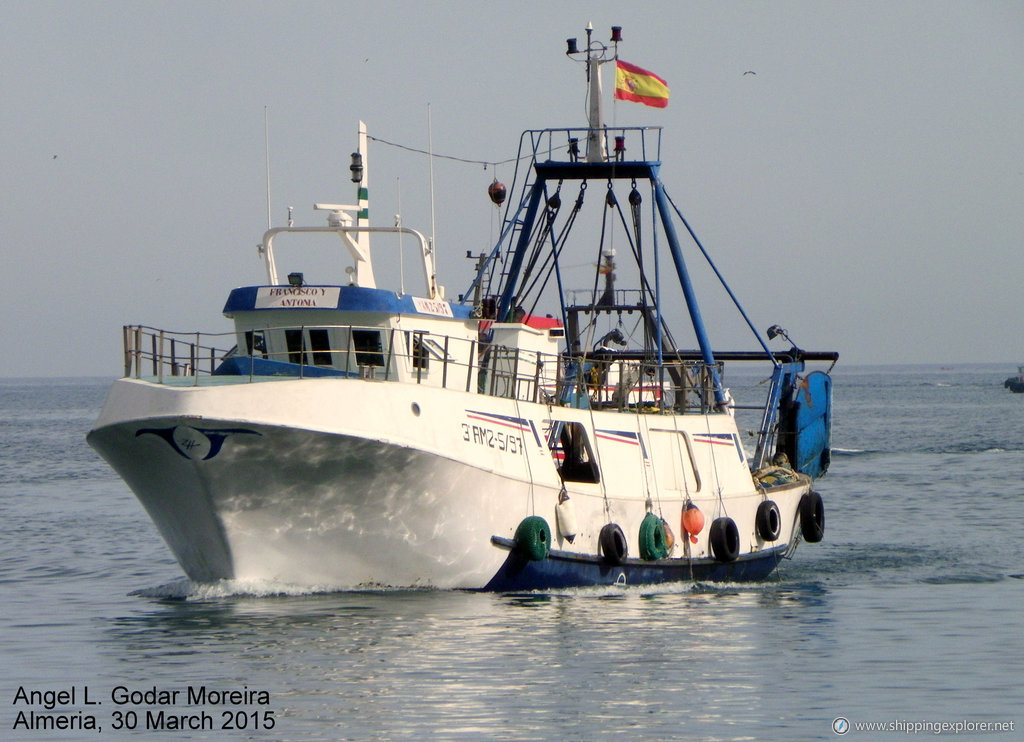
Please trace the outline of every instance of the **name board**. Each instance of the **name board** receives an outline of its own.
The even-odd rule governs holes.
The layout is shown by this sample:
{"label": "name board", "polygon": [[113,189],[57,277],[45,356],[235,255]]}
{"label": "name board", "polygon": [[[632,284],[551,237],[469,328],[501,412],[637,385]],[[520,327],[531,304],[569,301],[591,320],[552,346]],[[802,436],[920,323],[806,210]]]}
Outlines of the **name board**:
{"label": "name board", "polygon": [[254,305],[254,309],[309,308],[316,308],[337,309],[340,292],[340,287],[312,287],[306,286],[298,287],[262,287],[258,289]]}
{"label": "name board", "polygon": [[412,297],[415,308],[421,313],[454,318],[450,304],[441,300],[433,300],[417,297]]}

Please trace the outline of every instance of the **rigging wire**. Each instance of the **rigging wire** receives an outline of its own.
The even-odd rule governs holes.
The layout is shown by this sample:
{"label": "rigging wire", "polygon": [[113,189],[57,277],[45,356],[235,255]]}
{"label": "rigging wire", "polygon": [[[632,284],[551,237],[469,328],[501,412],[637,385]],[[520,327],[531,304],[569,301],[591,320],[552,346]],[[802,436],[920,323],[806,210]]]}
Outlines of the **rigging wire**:
{"label": "rigging wire", "polygon": [[[560,194],[563,181],[559,181],[555,191],[546,201],[544,215],[538,222],[530,255],[520,273],[520,291],[514,296],[511,309],[519,306],[521,300],[525,299],[532,287],[543,273],[544,268],[550,258],[551,252],[542,249],[547,240],[553,236],[553,226],[561,207],[561,199]],[[537,279],[532,277],[542,253],[546,254]]]}
{"label": "rigging wire", "polygon": [[704,257],[707,263],[717,277],[736,307],[740,314],[774,366],[778,366],[779,362],[769,348],[752,322],[723,276],[681,211],[663,187],[666,199],[677,215]]}
{"label": "rigging wire", "polygon": [[520,161],[530,159],[532,155],[525,155],[497,161],[466,158],[450,155],[444,155],[394,142],[370,135],[366,135],[368,139],[383,145],[394,147],[406,151],[427,156],[431,158],[448,160],[458,162],[465,164],[480,165],[486,170],[489,166],[493,168],[498,166]]}
{"label": "rigging wire", "polygon": [[[536,290],[535,297],[528,314],[534,314],[553,272],[557,269],[559,257],[582,206],[586,189],[586,181],[583,181],[575,203],[557,238],[552,239],[552,249],[545,257],[532,283],[521,292],[521,296],[525,298],[532,294],[539,281],[541,286]],[[550,234],[553,238],[553,228]]]}
{"label": "rigging wire", "polygon": [[[620,204],[616,202],[616,206],[625,235],[637,264],[640,275],[640,294],[642,315],[646,318],[649,307],[648,298],[654,300],[657,295],[656,288],[652,287],[649,279],[644,270],[643,255],[641,239],[642,230],[640,220],[640,205],[642,200],[633,180],[633,190],[630,194],[629,199],[635,237],[635,241],[630,234],[628,225]],[[654,329],[652,326],[652,344],[656,347],[654,335]],[[659,314],[658,324],[664,324]],[[668,327],[663,327],[664,332],[668,331]],[[657,266],[657,255],[655,251],[655,258]],[[645,343],[645,351],[648,349]]]}

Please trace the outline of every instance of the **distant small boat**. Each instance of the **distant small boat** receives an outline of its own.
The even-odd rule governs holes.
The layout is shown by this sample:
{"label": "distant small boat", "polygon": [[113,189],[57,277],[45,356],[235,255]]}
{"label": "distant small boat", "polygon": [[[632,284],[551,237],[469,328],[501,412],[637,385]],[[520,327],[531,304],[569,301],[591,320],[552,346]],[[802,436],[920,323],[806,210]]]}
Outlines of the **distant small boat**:
{"label": "distant small boat", "polygon": [[1012,376],[1006,379],[1003,386],[1010,389],[1013,393],[1024,393],[1024,365],[1018,367],[1018,372],[1016,376]]}

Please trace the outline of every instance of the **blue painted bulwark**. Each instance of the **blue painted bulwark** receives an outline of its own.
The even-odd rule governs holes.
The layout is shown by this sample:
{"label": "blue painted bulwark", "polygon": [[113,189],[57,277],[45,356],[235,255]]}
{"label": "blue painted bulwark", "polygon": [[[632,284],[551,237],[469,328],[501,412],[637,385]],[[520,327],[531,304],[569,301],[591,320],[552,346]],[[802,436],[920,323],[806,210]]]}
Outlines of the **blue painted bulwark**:
{"label": "blue painted bulwark", "polygon": [[335,369],[327,366],[305,365],[248,356],[233,356],[226,359],[212,372],[214,376],[258,376],[313,377],[355,377],[356,375],[340,369]]}

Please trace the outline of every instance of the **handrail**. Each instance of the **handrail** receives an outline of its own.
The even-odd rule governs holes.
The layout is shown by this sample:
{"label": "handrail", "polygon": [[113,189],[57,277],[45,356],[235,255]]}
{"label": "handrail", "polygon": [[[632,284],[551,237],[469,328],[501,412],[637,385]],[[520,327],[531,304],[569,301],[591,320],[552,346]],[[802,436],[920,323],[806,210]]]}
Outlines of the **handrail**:
{"label": "handrail", "polygon": [[407,234],[415,237],[419,244],[420,257],[423,264],[425,287],[430,299],[438,298],[438,291],[435,266],[430,241],[420,232],[414,229],[400,226],[390,227],[361,227],[349,225],[322,227],[282,227],[269,229],[264,234],[260,249],[265,261],[269,283],[273,286],[280,285],[275,262],[273,248],[274,237],[282,233],[333,233],[342,236],[354,234],[378,234],[382,233],[399,234]]}
{"label": "handrail", "polygon": [[[696,351],[680,351],[666,358],[662,366],[638,352],[614,352],[567,356],[481,342],[476,339],[409,330],[407,346],[403,329],[376,326],[330,325],[254,328],[253,349],[224,347],[226,338],[237,340],[236,333],[173,332],[140,325],[123,327],[125,376],[179,386],[186,378],[195,386],[211,383],[220,365],[232,357],[242,360],[229,372],[220,371],[219,377],[222,382],[258,383],[272,378],[256,366],[261,362],[277,363],[286,376],[303,379],[325,376],[359,377],[386,382],[404,382],[561,406],[588,406],[594,409],[649,412],[708,412],[715,409],[713,377],[723,361],[767,361],[763,352],[717,353],[716,369],[708,368]],[[255,334],[288,329],[301,331],[301,347],[272,353],[255,343]],[[309,330],[339,330],[347,335],[343,347],[326,349],[311,347]],[[832,353],[793,350],[775,355],[776,360],[799,362],[805,360],[835,360]],[[359,330],[380,332],[381,345],[371,350],[360,349],[354,337]],[[733,409],[763,409],[738,404]]]}
{"label": "handrail", "polygon": [[[222,360],[230,351],[203,342],[203,336],[211,338],[224,337],[235,338],[235,332],[210,333],[169,331],[142,325],[123,326],[124,360],[124,377],[141,378],[144,363],[151,365],[154,377],[162,382],[166,374],[172,377],[197,377],[205,373],[211,375],[218,364],[218,358]],[[177,348],[182,344],[188,344],[187,361],[183,353],[179,356]],[[199,360],[209,353],[209,367],[202,369]],[[148,353],[145,347],[147,341],[150,346]],[[169,348],[168,353],[163,350]]]}
{"label": "handrail", "polygon": [[[527,130],[522,133],[519,159],[531,159],[538,162],[546,152],[548,161],[558,161],[555,157],[555,152],[565,152],[567,156],[562,161],[573,161],[577,156],[582,157],[584,153],[580,151],[575,155],[570,152],[569,147],[573,140],[585,143],[592,130],[586,127],[567,127]],[[640,144],[640,161],[660,160],[661,150],[662,126],[623,126],[605,125],[598,130],[604,141],[604,150],[611,154],[607,157],[610,162],[616,160],[616,150],[613,145],[617,134],[625,138],[628,133],[639,134]],[[564,135],[564,142],[555,145],[556,135],[561,139]],[[530,153],[524,155],[524,147]],[[654,140],[649,143],[648,138]]]}

